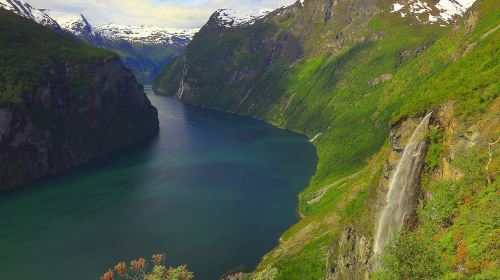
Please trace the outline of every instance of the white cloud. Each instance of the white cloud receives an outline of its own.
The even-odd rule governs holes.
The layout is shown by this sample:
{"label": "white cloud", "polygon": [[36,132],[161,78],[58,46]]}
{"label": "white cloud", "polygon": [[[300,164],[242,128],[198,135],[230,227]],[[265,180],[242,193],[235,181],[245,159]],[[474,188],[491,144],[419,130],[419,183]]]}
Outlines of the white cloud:
{"label": "white cloud", "polygon": [[286,5],[292,4],[296,0],[24,0],[37,8],[51,9],[51,10],[84,14],[92,24],[97,25],[108,23],[139,25],[153,25],[161,27],[169,27],[186,28],[201,27],[215,10],[221,8],[227,8],[246,11],[261,8],[276,8]]}

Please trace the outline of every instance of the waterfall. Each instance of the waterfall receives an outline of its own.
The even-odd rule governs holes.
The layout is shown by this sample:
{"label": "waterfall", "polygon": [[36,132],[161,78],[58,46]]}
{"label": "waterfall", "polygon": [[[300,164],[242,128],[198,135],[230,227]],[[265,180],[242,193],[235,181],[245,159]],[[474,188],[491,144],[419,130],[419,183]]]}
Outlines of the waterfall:
{"label": "waterfall", "polygon": [[382,209],[377,228],[374,244],[374,251],[376,255],[380,255],[384,247],[391,237],[393,233],[400,230],[407,215],[411,213],[416,189],[423,164],[426,146],[426,138],[431,112],[424,117],[413,133],[406,147],[394,173],[389,182],[389,188],[386,196],[385,205]]}
{"label": "waterfall", "polygon": [[187,63],[185,63],[184,66],[182,74],[178,91],[175,96],[175,98],[180,99],[181,99],[184,92],[184,77],[187,73]]}

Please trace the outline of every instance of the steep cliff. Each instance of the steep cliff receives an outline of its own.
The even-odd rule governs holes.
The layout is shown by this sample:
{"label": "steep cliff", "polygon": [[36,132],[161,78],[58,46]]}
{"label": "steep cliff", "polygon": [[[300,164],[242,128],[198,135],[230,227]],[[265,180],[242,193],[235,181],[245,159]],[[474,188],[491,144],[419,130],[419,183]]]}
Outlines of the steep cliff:
{"label": "steep cliff", "polygon": [[130,71],[124,67],[119,58],[114,54],[75,42],[46,28],[4,10],[0,10],[0,190],[12,188],[39,178],[59,172],[89,161],[154,133],[158,128],[157,110],[152,106]]}
{"label": "steep cliff", "polygon": [[[283,234],[278,246],[264,257],[257,270],[270,266],[278,268],[279,279],[357,279],[371,276],[386,279],[399,279],[451,277],[488,277],[498,273],[498,264],[493,256],[499,252],[492,236],[498,235],[498,227],[492,217],[499,217],[499,205],[493,200],[498,174],[498,164],[488,164],[487,155],[495,162],[497,145],[500,127],[498,111],[499,81],[498,51],[500,10],[494,0],[462,1],[370,1],[342,0],[338,1],[306,0],[272,12],[249,25],[228,26],[217,21],[215,14],[187,48],[184,57],[178,59],[163,71],[155,85],[158,91],[175,96],[188,103],[252,116],[309,135],[317,149],[319,160],[317,170],[309,185],[299,196],[299,210],[304,218]],[[402,229],[403,234],[391,236],[385,256],[374,257],[374,237],[390,179],[416,123],[431,110],[435,114],[431,120],[427,151],[411,212]],[[450,193],[448,189],[460,193],[443,214],[437,211]],[[467,225],[475,218],[484,222],[478,235]],[[448,174],[472,174],[470,178],[437,176],[439,168]],[[473,186],[482,195],[474,196],[465,182]],[[434,215],[443,216],[443,224],[435,225]],[[431,254],[433,241],[440,245],[439,251]],[[474,145],[461,142],[471,137],[477,140]],[[480,209],[488,209],[488,218],[482,219]],[[441,118],[442,114],[446,114],[453,125]],[[428,222],[435,228],[426,232]],[[482,241],[478,248],[469,244]],[[464,255],[464,246],[472,246]],[[439,132],[451,130],[456,132],[449,134]],[[473,126],[475,133],[465,131]],[[464,148],[452,152],[458,145]],[[436,194],[444,198],[433,200]],[[480,241],[478,236],[489,236]]]}

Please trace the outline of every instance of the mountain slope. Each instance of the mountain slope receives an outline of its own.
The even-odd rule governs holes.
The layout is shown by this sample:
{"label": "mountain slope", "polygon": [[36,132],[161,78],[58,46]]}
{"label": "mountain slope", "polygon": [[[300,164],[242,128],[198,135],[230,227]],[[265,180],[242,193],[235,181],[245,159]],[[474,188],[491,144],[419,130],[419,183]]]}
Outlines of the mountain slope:
{"label": "mountain slope", "polygon": [[158,129],[157,110],[152,106],[130,71],[126,69],[116,54],[78,43],[33,22],[0,8],[0,183],[0,190],[9,189],[45,176],[52,175],[88,161],[151,135]]}
{"label": "mountain slope", "polygon": [[87,20],[83,15],[79,14],[75,14],[59,12],[47,10],[46,14],[56,21],[62,29],[68,33],[73,35],[80,39],[88,44],[98,47],[103,47],[104,42],[102,36],[95,29]]}
{"label": "mountain slope", "polygon": [[[317,148],[319,159],[317,170],[309,185],[300,195],[300,210],[304,217],[300,222],[283,234],[279,245],[264,258],[258,269],[271,265],[278,268],[280,279],[317,279],[327,276],[332,279],[359,279],[370,275],[384,279],[406,278],[394,271],[394,263],[384,262],[380,274],[372,271],[378,266],[372,251],[375,222],[383,205],[387,182],[412,129],[425,113],[433,111],[429,149],[425,163],[420,203],[414,206],[426,209],[427,213],[414,213],[412,222],[408,221],[409,236],[417,236],[424,243],[433,241],[449,247],[435,255],[437,274],[428,274],[423,268],[424,278],[487,276],[498,273],[494,238],[479,239],[458,213],[467,213],[469,221],[479,217],[481,209],[489,209],[492,217],[499,217],[498,206],[490,197],[498,174],[498,165],[488,172],[476,172],[476,186],[481,195],[473,198],[462,189],[468,176],[460,178],[455,174],[468,174],[459,163],[465,161],[460,155],[469,155],[465,165],[485,167],[484,156],[496,152],[497,146],[491,146],[499,135],[498,97],[499,93],[498,40],[498,26],[499,10],[494,0],[480,0],[462,17],[473,1],[453,1],[456,8],[453,13],[443,8],[450,1],[397,1],[391,2],[346,0],[336,1],[305,0],[272,12],[247,26],[227,26],[217,23],[217,14],[204,26],[186,49],[184,57],[179,57],[164,70],[155,83],[155,90],[168,95],[173,95],[188,103],[252,116],[309,135]],[[452,182],[463,196],[456,198],[452,213],[459,215],[445,217],[452,224],[430,233],[422,230],[434,215],[432,195],[442,191],[435,186],[442,180]],[[487,237],[499,234],[494,219],[484,219],[482,227]],[[463,239],[469,244],[480,242],[481,249],[475,248],[466,258],[458,253]],[[394,259],[410,261],[409,266],[419,266],[407,255],[402,256],[390,251]],[[402,248],[408,243],[394,241]],[[426,13],[420,11],[417,7],[425,6]],[[476,135],[463,143],[456,139],[469,139]],[[469,156],[477,152],[481,157]],[[420,256],[415,250],[415,261]]]}
{"label": "mountain slope", "polygon": [[64,34],[73,39],[82,41],[93,46],[114,51],[122,58],[125,63],[134,73],[140,82],[150,84],[161,69],[174,57],[183,52],[184,48],[191,40],[198,29],[159,28],[150,26],[129,26],[110,24],[95,27],[91,25],[83,15],[34,8],[27,3],[20,0],[0,0],[0,7],[18,14],[49,28]]}
{"label": "mountain slope", "polygon": [[194,29],[161,28],[150,26],[128,26],[112,24],[107,24],[96,28],[97,32],[103,37],[103,47],[114,51],[120,55],[128,67],[133,71],[140,82],[150,84],[162,68],[167,64],[175,57],[183,52],[186,46],[198,30]]}

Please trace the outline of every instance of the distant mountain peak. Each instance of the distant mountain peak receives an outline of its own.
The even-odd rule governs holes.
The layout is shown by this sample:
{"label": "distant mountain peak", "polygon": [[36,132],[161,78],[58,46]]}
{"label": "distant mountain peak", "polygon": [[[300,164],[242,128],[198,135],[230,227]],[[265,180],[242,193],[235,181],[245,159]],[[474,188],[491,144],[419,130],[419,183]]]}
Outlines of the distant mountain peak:
{"label": "distant mountain peak", "polygon": [[144,25],[138,26],[114,24],[110,23],[108,24],[102,25],[96,28],[101,35],[107,40],[118,41],[123,40],[131,43],[144,44],[169,45],[174,45],[185,46],[200,29],[188,29],[168,28],[164,28],[148,25]]}
{"label": "distant mountain peak", "polygon": [[95,36],[97,35],[93,27],[82,14],[77,14],[47,10],[46,9],[46,13],[59,24],[61,28],[74,34],[78,36],[86,35],[86,36],[90,35]]}
{"label": "distant mountain peak", "polygon": [[210,19],[215,25],[223,27],[232,27],[250,25],[254,24],[258,20],[264,17],[274,10],[272,9],[261,8],[247,12],[242,11],[238,11],[230,9],[220,9],[214,12]]}
{"label": "distant mountain peak", "polygon": [[57,30],[61,30],[60,25],[46,13],[46,10],[34,8],[29,4],[23,1],[19,0],[0,0],[0,8],[7,9],[5,10],[11,11],[19,15],[32,20],[44,26]]}

